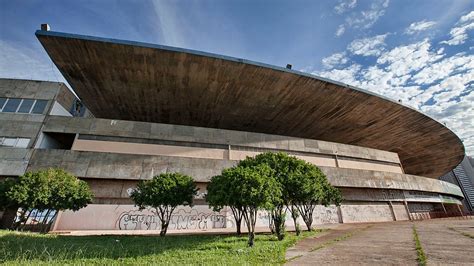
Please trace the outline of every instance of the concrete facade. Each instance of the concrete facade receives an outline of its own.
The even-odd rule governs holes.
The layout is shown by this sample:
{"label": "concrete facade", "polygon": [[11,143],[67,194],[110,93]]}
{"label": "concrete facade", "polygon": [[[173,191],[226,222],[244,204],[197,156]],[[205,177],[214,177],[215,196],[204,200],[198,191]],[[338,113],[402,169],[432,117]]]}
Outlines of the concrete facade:
{"label": "concrete facade", "polygon": [[[455,215],[463,195],[459,187],[450,183],[420,176],[405,174],[403,166],[397,153],[357,146],[324,141],[250,132],[167,124],[94,118],[90,112],[82,112],[82,117],[73,116],[77,100],[64,84],[49,82],[0,79],[0,98],[42,99],[49,101],[42,114],[0,113],[0,137],[17,138],[29,138],[28,146],[22,148],[0,146],[0,177],[16,177],[26,172],[53,167],[63,168],[89,183],[94,194],[93,204],[77,212],[66,212],[59,214],[53,230],[84,230],[89,229],[112,230],[157,230],[157,218],[150,210],[138,211],[129,198],[129,193],[136,185],[139,180],[148,179],[162,172],[179,172],[192,176],[200,189],[193,208],[183,207],[178,209],[171,226],[176,230],[205,230],[232,227],[234,223],[229,211],[225,209],[220,213],[215,213],[207,207],[204,199],[206,184],[211,177],[234,165],[243,158],[267,151],[283,151],[319,166],[333,185],[341,189],[345,200],[341,206],[317,207],[314,223],[343,223],[400,220]],[[258,226],[266,226],[269,218],[262,211],[258,219]]]}

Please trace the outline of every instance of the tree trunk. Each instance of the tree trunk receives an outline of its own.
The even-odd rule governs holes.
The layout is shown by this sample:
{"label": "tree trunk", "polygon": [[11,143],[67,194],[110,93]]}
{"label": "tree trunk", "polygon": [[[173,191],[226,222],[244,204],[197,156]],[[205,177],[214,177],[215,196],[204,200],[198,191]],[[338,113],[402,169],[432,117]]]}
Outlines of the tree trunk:
{"label": "tree trunk", "polygon": [[298,213],[296,209],[292,206],[291,211],[291,215],[294,222],[296,234],[298,237],[301,233],[300,227],[297,221],[298,215]]}
{"label": "tree trunk", "polygon": [[273,212],[272,216],[276,235],[280,241],[284,239],[285,235],[285,219],[284,206],[277,206]]}
{"label": "tree trunk", "polygon": [[166,235],[168,227],[168,223],[164,222],[163,221],[161,225],[160,236],[164,237]]}
{"label": "tree trunk", "polygon": [[13,225],[17,212],[18,208],[9,208],[5,210],[1,219],[0,220],[0,229],[12,229]]}

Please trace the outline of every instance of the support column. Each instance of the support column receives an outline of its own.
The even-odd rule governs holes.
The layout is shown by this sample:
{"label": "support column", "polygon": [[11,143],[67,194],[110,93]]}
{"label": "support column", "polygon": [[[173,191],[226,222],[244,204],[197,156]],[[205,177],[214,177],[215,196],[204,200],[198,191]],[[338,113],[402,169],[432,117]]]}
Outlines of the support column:
{"label": "support column", "polygon": [[460,207],[460,205],[456,204],[457,207],[462,218],[464,218],[464,215]]}
{"label": "support column", "polygon": [[447,212],[447,211],[443,202],[441,202],[442,207],[446,217],[447,215],[448,217]]}
{"label": "support column", "polygon": [[343,218],[342,209],[341,211],[341,206],[337,206],[337,211],[338,215],[339,223],[344,223]]}
{"label": "support column", "polygon": [[413,220],[411,214],[409,210],[408,205],[406,200],[404,200],[404,204],[409,220],[411,221]]}
{"label": "support column", "polygon": [[389,205],[394,222],[395,221],[397,221],[396,215],[394,211],[393,205],[391,201],[387,202],[389,203]]}

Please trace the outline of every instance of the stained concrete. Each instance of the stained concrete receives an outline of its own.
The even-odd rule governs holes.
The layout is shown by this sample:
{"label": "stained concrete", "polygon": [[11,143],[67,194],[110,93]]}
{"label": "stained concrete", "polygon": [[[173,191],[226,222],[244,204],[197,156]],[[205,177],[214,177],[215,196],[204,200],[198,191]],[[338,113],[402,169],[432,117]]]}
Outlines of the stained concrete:
{"label": "stained concrete", "polygon": [[[308,252],[292,260],[287,264],[292,265],[362,265],[366,264],[379,265],[417,265],[416,256],[415,245],[413,241],[412,226],[411,222],[400,222],[396,223],[362,224],[345,225],[342,232],[331,237],[327,237],[323,241],[315,240],[312,249],[322,247],[316,250]],[[347,237],[338,241],[334,241],[335,239]],[[307,242],[306,245],[311,245]]]}
{"label": "stained concrete", "polygon": [[[474,265],[474,255],[473,251],[474,247],[474,219],[460,220],[444,219],[419,222],[416,222],[415,225],[424,251],[427,257],[427,265],[444,265],[448,264],[457,265]],[[471,235],[471,237],[460,234],[463,232]]]}

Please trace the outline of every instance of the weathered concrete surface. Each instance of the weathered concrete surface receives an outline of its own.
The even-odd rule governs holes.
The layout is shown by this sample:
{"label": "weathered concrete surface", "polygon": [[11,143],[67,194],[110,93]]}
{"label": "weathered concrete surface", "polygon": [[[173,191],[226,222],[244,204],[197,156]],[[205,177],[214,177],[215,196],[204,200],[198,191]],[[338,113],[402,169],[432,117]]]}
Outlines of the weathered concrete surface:
{"label": "weathered concrete surface", "polygon": [[414,222],[399,222],[368,224],[347,224],[339,225],[327,232],[313,238],[308,238],[299,242],[293,247],[288,250],[286,256],[289,260],[288,264],[293,265],[380,265],[418,265],[413,232],[413,224],[416,227],[422,247],[426,255],[428,265],[444,265],[448,264],[463,265],[474,265],[474,258],[471,251],[474,246],[474,219],[471,217],[467,219],[457,218],[437,219]]}
{"label": "weathered concrete surface", "polygon": [[[474,229],[474,219],[460,220],[444,219],[415,222],[418,234],[424,251],[427,257],[427,265],[444,265],[448,264],[461,265],[474,265],[474,257],[473,253],[474,243]],[[471,233],[472,237],[466,236],[459,232]]]}
{"label": "weathered concrete surface", "polygon": [[[320,241],[316,239],[312,248],[310,243],[305,244],[305,249],[310,250],[325,245],[325,246],[314,251],[306,253],[299,257],[292,260],[287,264],[294,265],[362,265],[366,264],[379,265],[417,265],[416,254],[412,231],[412,223],[408,222],[398,222],[394,223],[364,224],[344,225],[344,233],[340,234],[335,234],[329,239],[324,239],[327,241]],[[347,238],[338,241],[332,241],[342,236]]]}

